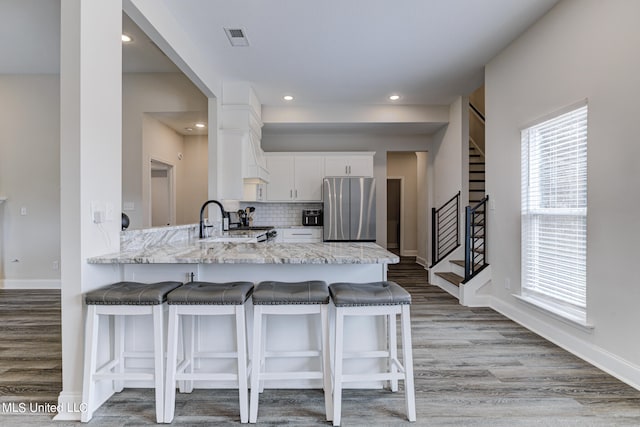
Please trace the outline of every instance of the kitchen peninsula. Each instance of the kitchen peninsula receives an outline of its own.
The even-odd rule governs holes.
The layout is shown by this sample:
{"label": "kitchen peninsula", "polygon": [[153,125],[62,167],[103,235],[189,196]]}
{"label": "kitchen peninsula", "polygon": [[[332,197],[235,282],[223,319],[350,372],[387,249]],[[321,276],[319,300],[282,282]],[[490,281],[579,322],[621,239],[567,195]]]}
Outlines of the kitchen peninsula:
{"label": "kitchen peninsula", "polygon": [[[190,280],[215,282],[246,281],[257,283],[264,280],[290,281],[323,280],[327,282],[368,282],[386,280],[387,264],[398,263],[400,258],[374,243],[285,243],[265,242],[255,243],[215,242],[226,234],[200,240],[192,229],[185,228],[180,230],[166,229],[156,232],[142,229],[138,234],[145,237],[130,241],[117,253],[89,258],[88,262],[99,268],[116,269],[121,280],[152,282],[171,280],[186,282]],[[313,344],[320,337],[308,335],[315,317],[297,316],[295,321],[290,317],[269,319],[268,327],[269,341],[275,351],[292,346]],[[355,318],[345,329],[345,342],[354,349],[365,350],[381,347],[385,339],[384,325],[379,318]],[[200,331],[204,331],[199,343],[201,351],[227,351],[234,346],[234,331],[230,320],[205,318],[200,321]],[[136,333],[143,327],[150,327],[150,320],[141,318],[126,321],[127,337],[125,344],[127,351],[145,351],[152,346],[150,334]],[[300,380],[270,385],[276,387],[321,387],[317,380]],[[291,360],[273,360],[273,369],[286,369]],[[371,369],[371,363],[361,363],[352,367],[354,373]],[[171,234],[171,238],[157,236],[161,232]],[[215,369],[219,362],[211,361],[210,369]],[[183,239],[172,234],[181,231]],[[133,383],[127,386],[143,386]],[[310,364],[317,362],[309,359]],[[361,386],[377,386],[370,384]]]}

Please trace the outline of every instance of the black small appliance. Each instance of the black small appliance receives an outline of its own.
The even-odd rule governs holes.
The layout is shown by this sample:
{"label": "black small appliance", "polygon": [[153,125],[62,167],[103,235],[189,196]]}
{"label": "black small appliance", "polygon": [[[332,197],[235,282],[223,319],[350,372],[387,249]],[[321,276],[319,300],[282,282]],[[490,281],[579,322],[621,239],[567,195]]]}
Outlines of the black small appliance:
{"label": "black small appliance", "polygon": [[302,225],[307,226],[323,226],[323,215],[321,209],[303,209],[302,214]]}

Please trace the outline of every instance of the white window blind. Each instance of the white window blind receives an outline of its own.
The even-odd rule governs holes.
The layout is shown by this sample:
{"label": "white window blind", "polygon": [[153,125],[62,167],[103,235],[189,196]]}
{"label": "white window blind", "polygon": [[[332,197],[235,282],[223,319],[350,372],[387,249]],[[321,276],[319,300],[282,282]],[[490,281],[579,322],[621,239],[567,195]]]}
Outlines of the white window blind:
{"label": "white window blind", "polygon": [[559,314],[582,321],[586,321],[587,175],[587,105],[578,108],[522,130],[522,296],[537,300],[543,305],[550,306]]}

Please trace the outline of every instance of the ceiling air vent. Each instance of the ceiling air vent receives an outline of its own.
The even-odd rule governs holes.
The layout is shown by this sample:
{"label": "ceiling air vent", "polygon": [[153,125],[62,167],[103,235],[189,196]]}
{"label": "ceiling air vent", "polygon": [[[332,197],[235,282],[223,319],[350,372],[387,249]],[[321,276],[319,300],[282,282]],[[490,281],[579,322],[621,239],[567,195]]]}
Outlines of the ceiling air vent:
{"label": "ceiling air vent", "polygon": [[248,46],[249,44],[248,40],[245,35],[244,29],[240,28],[223,28],[232,46],[236,47],[241,46]]}

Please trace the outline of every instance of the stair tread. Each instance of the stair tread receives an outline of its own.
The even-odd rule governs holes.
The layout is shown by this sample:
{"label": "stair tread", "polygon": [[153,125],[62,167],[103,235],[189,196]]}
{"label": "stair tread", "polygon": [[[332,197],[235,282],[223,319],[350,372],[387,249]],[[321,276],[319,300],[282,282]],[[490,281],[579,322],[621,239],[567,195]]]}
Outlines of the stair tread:
{"label": "stair tread", "polygon": [[[463,260],[451,260],[450,262],[463,268],[465,267],[465,261]],[[480,268],[482,264],[478,263],[474,266],[476,270]]]}
{"label": "stair tread", "polygon": [[436,272],[435,274],[440,277],[457,286],[461,285],[460,284],[464,279],[464,278],[452,272]]}

